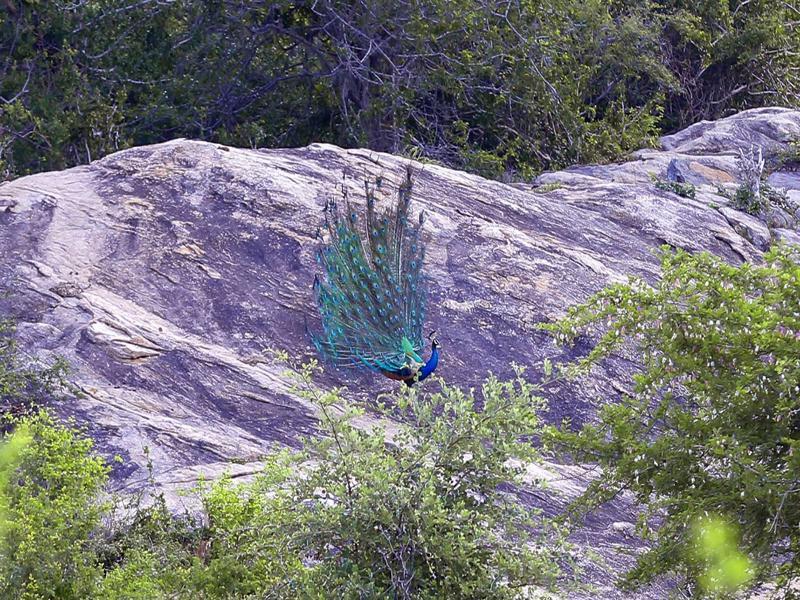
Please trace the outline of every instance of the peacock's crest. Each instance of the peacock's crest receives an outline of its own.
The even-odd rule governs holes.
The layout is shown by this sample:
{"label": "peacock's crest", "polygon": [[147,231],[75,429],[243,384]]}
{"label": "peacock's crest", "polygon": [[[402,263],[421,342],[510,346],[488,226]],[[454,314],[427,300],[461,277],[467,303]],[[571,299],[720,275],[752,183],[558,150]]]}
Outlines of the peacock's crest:
{"label": "peacock's crest", "polygon": [[424,367],[422,357],[426,291],[422,267],[425,249],[420,234],[423,221],[423,212],[416,221],[409,218],[412,184],[412,173],[410,167],[403,182],[399,187],[396,204],[380,212],[376,206],[376,194],[382,182],[365,182],[366,218],[361,220],[345,192],[342,202],[328,201],[325,208],[326,243],[317,256],[325,275],[315,277],[314,290],[322,322],[323,334],[311,336],[319,352],[334,363],[344,366],[364,366],[393,378],[408,381],[406,375],[419,378],[417,371]]}

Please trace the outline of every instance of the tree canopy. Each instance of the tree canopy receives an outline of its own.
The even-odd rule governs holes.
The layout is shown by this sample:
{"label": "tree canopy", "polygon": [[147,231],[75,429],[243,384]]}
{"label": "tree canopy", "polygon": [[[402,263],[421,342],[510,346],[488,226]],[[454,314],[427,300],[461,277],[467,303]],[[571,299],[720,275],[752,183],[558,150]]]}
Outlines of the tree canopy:
{"label": "tree canopy", "polygon": [[630,348],[643,364],[631,383],[631,394],[600,409],[597,422],[575,431],[568,425],[550,431],[550,439],[578,459],[600,463],[604,472],[583,497],[584,507],[600,504],[628,489],[646,509],[639,522],[639,531],[654,541],[653,549],[639,557],[637,566],[624,578],[627,586],[638,586],[666,573],[684,574],[689,582],[702,581],[708,562],[707,555],[696,556],[693,531],[699,519],[717,514],[740,531],[742,548],[754,561],[753,574],[757,579],[787,581],[800,575],[800,393],[800,258],[797,247],[777,247],[765,255],[763,265],[732,266],[709,254],[663,251],[663,277],[653,288],[639,280],[612,286],[570,310],[565,320],[545,326],[564,342],[582,335],[600,334],[594,349],[570,370],[580,375],[609,355]]}
{"label": "tree canopy", "polygon": [[321,141],[401,153],[496,177],[524,178],[543,170],[578,162],[607,160],[652,142],[661,133],[744,108],[769,104],[799,105],[800,20],[792,4],[767,0],[644,0],[557,0],[549,1],[467,0],[252,1],[128,0],[6,0],[0,6],[0,163],[5,177],[85,163],[118,149],[182,136],[241,146],[295,146]]}

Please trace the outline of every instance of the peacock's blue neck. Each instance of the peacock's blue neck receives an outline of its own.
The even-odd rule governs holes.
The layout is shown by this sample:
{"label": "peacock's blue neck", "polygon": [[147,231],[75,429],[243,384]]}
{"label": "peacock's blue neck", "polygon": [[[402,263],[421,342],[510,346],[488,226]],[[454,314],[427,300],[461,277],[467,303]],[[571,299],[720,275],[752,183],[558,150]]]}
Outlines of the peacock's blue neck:
{"label": "peacock's blue neck", "polygon": [[419,374],[418,381],[422,381],[431,374],[435,370],[438,365],[439,357],[439,351],[438,347],[433,346],[431,354],[428,360],[422,368],[420,369]]}

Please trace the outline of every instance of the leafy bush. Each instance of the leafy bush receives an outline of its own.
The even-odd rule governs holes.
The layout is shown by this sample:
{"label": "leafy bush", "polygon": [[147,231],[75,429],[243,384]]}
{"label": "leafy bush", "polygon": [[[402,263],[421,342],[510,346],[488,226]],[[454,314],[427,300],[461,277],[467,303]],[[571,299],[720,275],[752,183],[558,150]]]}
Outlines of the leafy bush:
{"label": "leafy bush", "polygon": [[[23,420],[17,434],[8,443],[16,447],[13,473],[3,478],[0,493],[5,514],[0,545],[0,596],[10,599],[43,599],[66,600],[93,597],[94,585],[100,571],[92,537],[106,508],[99,496],[106,482],[108,470],[101,459],[91,453],[92,441],[65,426],[57,424],[47,412],[40,412]],[[19,434],[28,437],[27,443],[19,444]]]}
{"label": "leafy bush", "polygon": [[625,587],[641,585],[664,573],[683,573],[690,582],[700,580],[707,565],[691,552],[692,525],[698,518],[713,514],[732,521],[740,528],[742,549],[753,559],[755,581],[778,577],[781,582],[800,574],[800,400],[800,256],[798,249],[776,248],[765,255],[763,265],[731,266],[707,254],[692,256],[682,251],[662,253],[662,279],[653,288],[639,280],[611,286],[570,311],[562,321],[544,326],[564,343],[591,331],[600,335],[592,351],[568,370],[579,375],[606,357],[629,346],[639,352],[644,366],[633,378],[631,395],[600,409],[597,422],[574,432],[568,425],[549,431],[549,440],[568,449],[577,459],[595,461],[605,468],[602,477],[584,494],[583,503],[590,508],[630,489],[646,509],[639,522],[639,531],[655,543],[623,580]]}
{"label": "leafy bush", "polygon": [[309,440],[302,454],[276,456],[265,473],[253,484],[234,486],[229,479],[216,483],[206,497],[211,552],[202,575],[227,572],[231,580],[225,591],[239,593],[270,590],[280,597],[518,598],[525,587],[548,585],[558,573],[557,560],[565,556],[561,538],[534,512],[520,505],[512,487],[524,471],[524,461],[537,459],[537,451],[522,439],[541,431],[537,412],[543,403],[522,378],[504,384],[491,377],[484,386],[482,411],[474,411],[475,398],[445,385],[437,394],[404,393],[385,413],[404,417],[405,424],[392,431],[387,444],[387,432],[377,422],[364,426],[364,413],[347,404],[336,392],[318,393],[310,384],[310,370],[304,370],[301,393],[319,405],[322,437]]}
{"label": "leafy bush", "polygon": [[0,538],[5,538],[6,526],[9,516],[9,500],[7,490],[19,465],[21,452],[31,443],[30,431],[26,425],[22,425],[0,445]]}
{"label": "leafy bush", "polygon": [[520,374],[516,380],[502,383],[491,377],[482,388],[480,412],[475,411],[475,397],[444,385],[439,393],[420,395],[410,393],[398,400],[396,410],[408,425],[395,433],[390,446],[383,444],[384,432],[378,428],[368,433],[354,427],[351,420],[357,413],[335,417],[336,396],[330,394],[319,398],[329,435],[310,454],[328,465],[315,471],[302,482],[307,491],[323,488],[339,503],[329,510],[314,510],[309,529],[321,559],[323,546],[332,542],[318,537],[316,520],[338,522],[342,529],[338,544],[346,556],[328,557],[322,562],[343,575],[354,564],[366,573],[377,591],[388,590],[402,597],[516,597],[521,586],[547,583],[556,573],[555,559],[559,556],[559,547],[542,545],[546,525],[528,508],[521,506],[509,485],[518,484],[528,461],[536,460],[539,454],[526,440],[540,432],[538,412],[544,404]]}
{"label": "leafy bush", "polygon": [[521,505],[515,491],[527,464],[539,455],[528,439],[542,432],[537,412],[543,404],[522,376],[505,384],[491,377],[483,386],[480,411],[473,396],[447,386],[434,393],[404,392],[393,405],[380,408],[381,416],[399,418],[388,431],[334,392],[318,392],[311,383],[312,366],[302,370],[298,391],[319,406],[321,436],[307,440],[303,451],[278,453],[268,459],[266,468],[252,483],[236,484],[228,476],[198,491],[204,507],[200,519],[172,515],[161,496],[143,504],[140,497],[101,499],[109,468],[92,452],[92,442],[43,411],[18,421],[14,441],[0,450],[0,591],[4,598],[95,598],[113,599],[204,598],[208,599],[370,597],[419,598],[520,598],[529,590],[553,584],[568,550],[561,534],[536,511]]}
{"label": "leafy bush", "polygon": [[[169,510],[162,492],[155,488],[151,473],[150,483],[134,495],[113,497],[111,506],[95,536],[99,541],[97,545],[97,560],[103,567],[103,572],[96,582],[96,597],[111,600],[184,598],[195,597],[203,590],[192,584],[193,570],[203,555],[204,541],[204,529],[197,515],[173,513]],[[229,594],[216,595],[204,593],[203,598],[231,598]]]}

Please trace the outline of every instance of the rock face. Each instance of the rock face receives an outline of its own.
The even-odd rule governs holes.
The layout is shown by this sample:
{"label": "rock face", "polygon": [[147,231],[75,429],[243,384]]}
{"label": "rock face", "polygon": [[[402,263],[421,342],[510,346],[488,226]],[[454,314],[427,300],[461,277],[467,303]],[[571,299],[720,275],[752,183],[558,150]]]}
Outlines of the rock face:
{"label": "rock face", "polygon": [[[359,203],[364,177],[383,176],[387,196],[392,196],[409,160],[389,155],[317,144],[292,150],[246,150],[187,140],[176,141],[123,151],[82,167],[27,177],[0,185],[0,270],[12,291],[0,309],[16,318],[25,347],[41,355],[56,354],[67,357],[83,395],[62,408],[88,424],[104,451],[124,457],[114,479],[125,490],[142,483],[148,452],[158,481],[166,486],[192,482],[202,473],[212,476],[226,470],[238,476],[258,471],[260,457],[278,445],[294,445],[314,428],[314,409],[293,395],[284,367],[269,351],[285,351],[296,360],[314,356],[305,328],[317,325],[311,289],[324,202],[346,186],[351,199]],[[543,358],[564,359],[587,349],[579,346],[566,353],[533,326],[562,316],[567,308],[610,283],[635,275],[653,281],[659,270],[653,250],[664,243],[692,251],[708,250],[733,262],[756,260],[773,239],[798,239],[796,230],[775,231],[730,207],[715,186],[736,184],[736,150],[757,142],[768,152],[800,137],[800,111],[772,108],[748,111],[714,123],[700,123],[664,139],[662,150],[642,150],[625,164],[580,167],[541,176],[533,185],[507,185],[433,165],[415,164],[415,210],[425,208],[430,329],[437,328],[444,352],[439,374],[466,387],[478,385],[490,371],[505,377],[512,361],[526,366],[535,380]],[[593,381],[552,391],[549,419],[571,416],[577,422],[590,418],[597,405],[624,393],[632,364],[621,358],[608,364]],[[628,544],[627,515],[610,514],[587,524],[611,571],[630,562],[608,551],[613,544]],[[320,385],[348,385],[353,394],[367,399],[395,384],[362,371],[328,369]],[[665,178],[669,165],[698,186],[694,200],[655,188],[651,176]],[[560,469],[564,497],[553,496],[544,503],[553,510],[580,490],[580,470]],[[615,597],[610,575],[601,569],[592,575],[605,597]],[[800,176],[779,172],[779,184],[800,195]]]}

